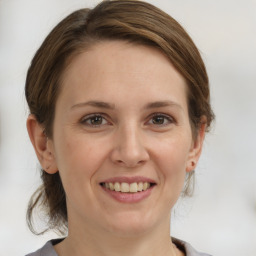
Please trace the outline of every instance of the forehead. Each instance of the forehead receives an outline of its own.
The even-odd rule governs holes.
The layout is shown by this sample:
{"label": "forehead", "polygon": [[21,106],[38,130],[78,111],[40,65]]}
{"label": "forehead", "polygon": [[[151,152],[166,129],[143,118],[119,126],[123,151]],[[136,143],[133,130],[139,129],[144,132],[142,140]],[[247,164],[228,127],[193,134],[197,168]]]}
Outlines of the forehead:
{"label": "forehead", "polygon": [[168,92],[170,96],[178,93],[182,98],[186,93],[186,84],[185,80],[175,68],[167,57],[159,50],[155,48],[147,46],[134,44],[122,41],[109,41],[97,43],[87,50],[74,57],[65,71],[62,80],[62,90],[65,95],[70,97],[74,96],[79,98],[72,100],[75,101],[90,95],[95,97],[101,91],[103,97],[113,93],[117,94],[126,90],[126,94],[137,93],[141,93],[145,94],[145,90],[150,96],[150,93],[160,97],[165,97]]}
{"label": "forehead", "polygon": [[[171,76],[177,76],[177,71],[167,56],[156,47],[133,43],[122,40],[109,41],[102,41],[93,43],[82,52],[76,55],[69,62],[69,64],[65,70],[63,76],[66,78],[74,72],[79,72],[79,67],[83,69],[83,73],[87,71],[87,75],[101,72],[102,73],[110,73],[118,71],[132,73],[142,73],[149,70],[153,70],[158,73],[161,69],[167,76],[169,72]],[[179,75],[182,80],[183,78]]]}

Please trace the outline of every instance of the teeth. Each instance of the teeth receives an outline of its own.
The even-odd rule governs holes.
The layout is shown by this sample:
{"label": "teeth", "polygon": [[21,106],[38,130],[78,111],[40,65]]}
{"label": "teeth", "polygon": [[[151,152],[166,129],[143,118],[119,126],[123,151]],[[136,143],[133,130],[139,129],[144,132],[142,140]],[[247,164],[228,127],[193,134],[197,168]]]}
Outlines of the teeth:
{"label": "teeth", "polygon": [[116,182],[115,182],[114,186],[114,190],[118,192],[122,190],[121,189],[120,183]]}
{"label": "teeth", "polygon": [[136,183],[136,182],[129,184],[125,182],[120,183],[118,182],[113,183],[109,182],[111,183],[105,183],[103,184],[105,188],[109,189],[113,191],[125,193],[134,193],[144,191],[151,187],[149,182],[140,182]]}
{"label": "teeth", "polygon": [[149,188],[150,184],[148,182],[144,182],[146,183],[143,183],[143,190],[145,190]]}
{"label": "teeth", "polygon": [[[113,192],[114,188],[114,184],[113,183],[109,183],[109,187],[111,191],[112,190]],[[108,188],[107,184],[106,187],[107,188]],[[106,183],[105,182],[105,184],[106,184]]]}
{"label": "teeth", "polygon": [[143,182],[139,182],[138,185],[138,189],[137,190],[139,191],[143,191]]}
{"label": "teeth", "polygon": [[130,192],[130,187],[128,183],[121,183],[121,192]]}
{"label": "teeth", "polygon": [[133,183],[131,184],[130,185],[130,191],[128,192],[134,192],[132,193],[138,192],[138,187],[137,183]]}

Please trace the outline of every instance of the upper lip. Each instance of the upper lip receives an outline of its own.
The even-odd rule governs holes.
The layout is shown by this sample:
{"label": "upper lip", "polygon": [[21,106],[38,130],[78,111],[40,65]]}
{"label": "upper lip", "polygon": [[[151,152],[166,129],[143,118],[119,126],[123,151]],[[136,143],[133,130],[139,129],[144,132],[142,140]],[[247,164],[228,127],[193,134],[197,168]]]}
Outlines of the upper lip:
{"label": "upper lip", "polygon": [[113,183],[117,182],[121,183],[124,182],[129,184],[133,183],[137,182],[135,183],[142,182],[147,182],[156,184],[156,181],[152,179],[146,177],[140,176],[129,177],[125,176],[121,176],[119,177],[113,177],[102,181],[99,183]]}

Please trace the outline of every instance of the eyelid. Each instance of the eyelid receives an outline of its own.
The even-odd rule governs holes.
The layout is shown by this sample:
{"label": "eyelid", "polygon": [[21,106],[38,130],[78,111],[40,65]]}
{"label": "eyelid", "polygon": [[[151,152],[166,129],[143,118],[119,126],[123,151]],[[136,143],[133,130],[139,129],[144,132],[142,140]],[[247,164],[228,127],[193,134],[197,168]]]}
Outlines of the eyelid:
{"label": "eyelid", "polygon": [[[109,116],[108,116],[104,113],[90,113],[92,114],[88,114],[82,117],[79,121],[82,125],[85,125],[89,127],[99,127],[111,124]],[[148,125],[150,125],[160,127],[166,126],[171,124],[176,123],[176,121],[174,117],[168,114],[163,113],[159,112],[155,112],[157,113],[152,113],[152,114],[148,116],[146,123],[147,124],[155,117],[156,117],[160,116],[165,118],[169,122],[162,124],[154,124],[152,123]],[[86,123],[86,121],[95,117],[100,117],[106,121],[108,123],[104,124],[94,125],[92,124]]]}
{"label": "eyelid", "polygon": [[160,125],[155,124],[151,124],[151,125],[158,126],[164,126],[174,123],[176,123],[176,120],[171,115],[159,112],[155,113],[154,113],[149,116],[147,123],[155,117],[161,116],[167,119],[168,120],[168,124],[158,124]]}
{"label": "eyelid", "polygon": [[[108,120],[108,119],[104,113],[91,113],[93,114],[88,114],[82,117],[79,122],[84,125],[87,125],[89,127],[96,127],[103,126],[111,123]],[[92,118],[94,118],[95,117],[100,117],[105,120],[106,120],[107,124],[94,125],[92,124],[87,124],[86,121]]]}

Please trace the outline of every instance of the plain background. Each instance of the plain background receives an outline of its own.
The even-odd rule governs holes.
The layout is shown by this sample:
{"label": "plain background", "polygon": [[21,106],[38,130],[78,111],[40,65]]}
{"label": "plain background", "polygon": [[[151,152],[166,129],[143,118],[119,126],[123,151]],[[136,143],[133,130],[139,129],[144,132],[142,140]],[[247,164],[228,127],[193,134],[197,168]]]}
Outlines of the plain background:
{"label": "plain background", "polygon": [[[256,63],[256,0],[151,0],[150,2],[164,10],[180,22],[189,33],[199,48],[207,66],[211,84],[212,102],[216,117],[216,122],[206,140],[203,154],[196,172],[197,178],[195,195],[192,199],[180,200],[173,215],[172,234],[189,242],[197,249],[219,256],[229,255],[236,256],[256,256],[256,250]],[[24,255],[42,246],[47,240],[57,236],[53,234],[37,237],[31,234],[26,225],[25,218],[26,207],[30,196],[40,183],[38,165],[25,128],[25,123],[28,112],[24,96],[24,87],[26,71],[35,52],[47,34],[58,22],[72,11],[84,7],[91,7],[100,1],[72,0],[0,0],[0,255]]]}

